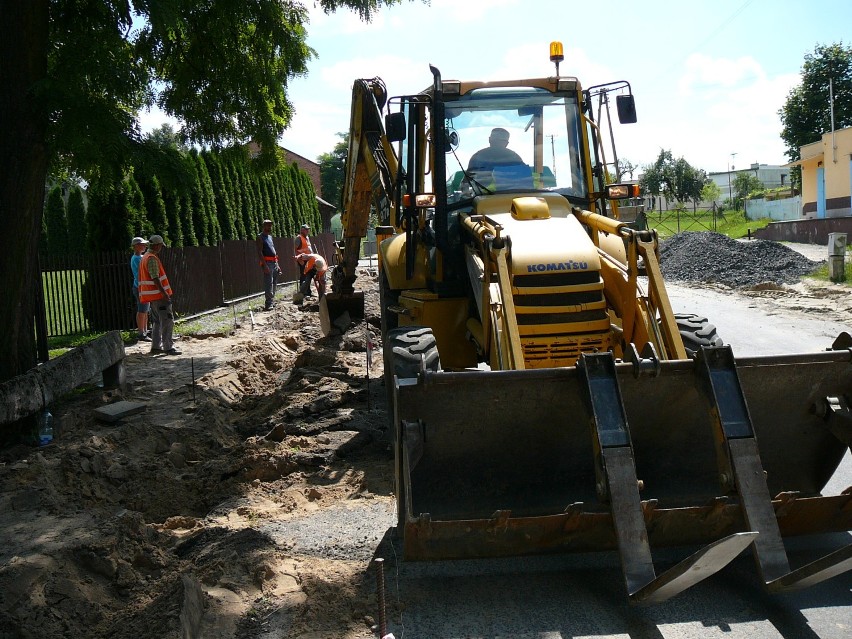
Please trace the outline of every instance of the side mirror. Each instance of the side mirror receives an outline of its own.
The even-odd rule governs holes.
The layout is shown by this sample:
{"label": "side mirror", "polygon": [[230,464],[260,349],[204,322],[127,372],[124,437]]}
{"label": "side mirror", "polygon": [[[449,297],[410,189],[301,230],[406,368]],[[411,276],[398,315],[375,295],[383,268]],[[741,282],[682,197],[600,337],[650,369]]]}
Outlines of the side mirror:
{"label": "side mirror", "polygon": [[445,138],[445,153],[449,153],[453,151],[458,148],[460,141],[459,135],[457,131],[453,130],[447,130]]}
{"label": "side mirror", "polygon": [[620,95],[616,96],[616,103],[618,114],[619,122],[623,124],[636,123],[637,119],[634,97],[631,93],[627,95]]}
{"label": "side mirror", "polygon": [[385,118],[385,128],[386,136],[390,142],[395,142],[404,140],[406,137],[406,125],[405,114],[402,112],[389,113]]}

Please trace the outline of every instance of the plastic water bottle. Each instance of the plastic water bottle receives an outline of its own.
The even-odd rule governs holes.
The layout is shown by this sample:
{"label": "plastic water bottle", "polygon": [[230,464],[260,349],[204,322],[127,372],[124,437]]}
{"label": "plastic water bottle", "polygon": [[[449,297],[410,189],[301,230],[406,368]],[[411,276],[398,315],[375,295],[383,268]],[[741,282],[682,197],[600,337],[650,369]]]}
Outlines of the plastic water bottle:
{"label": "plastic water bottle", "polygon": [[39,418],[39,445],[44,446],[52,442],[53,438],[53,415],[46,409],[44,409]]}

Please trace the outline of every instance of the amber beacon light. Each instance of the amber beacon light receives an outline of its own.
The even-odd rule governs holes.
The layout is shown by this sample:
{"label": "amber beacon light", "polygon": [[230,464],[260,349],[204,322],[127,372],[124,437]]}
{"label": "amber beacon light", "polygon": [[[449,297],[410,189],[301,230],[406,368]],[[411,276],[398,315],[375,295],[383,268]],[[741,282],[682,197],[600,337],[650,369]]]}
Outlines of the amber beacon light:
{"label": "amber beacon light", "polygon": [[559,77],[559,63],[564,60],[563,47],[562,43],[558,41],[554,41],[550,43],[550,60],[555,63],[556,67],[556,76]]}

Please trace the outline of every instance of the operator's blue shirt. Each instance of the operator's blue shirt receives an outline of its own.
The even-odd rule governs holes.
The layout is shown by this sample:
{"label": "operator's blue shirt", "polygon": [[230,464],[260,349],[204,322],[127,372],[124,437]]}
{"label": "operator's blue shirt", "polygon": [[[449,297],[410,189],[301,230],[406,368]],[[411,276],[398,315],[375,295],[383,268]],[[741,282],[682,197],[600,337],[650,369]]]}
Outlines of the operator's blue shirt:
{"label": "operator's blue shirt", "polygon": [[140,262],[141,264],[142,255],[134,254],[130,259],[130,266],[133,276],[133,286],[138,289],[139,285],[138,277]]}

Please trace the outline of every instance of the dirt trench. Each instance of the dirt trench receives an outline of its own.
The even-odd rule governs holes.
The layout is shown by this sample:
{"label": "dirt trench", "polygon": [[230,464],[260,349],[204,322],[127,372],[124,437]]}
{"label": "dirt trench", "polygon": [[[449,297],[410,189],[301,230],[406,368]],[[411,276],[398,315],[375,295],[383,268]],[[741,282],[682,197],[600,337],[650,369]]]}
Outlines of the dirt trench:
{"label": "dirt trench", "polygon": [[[316,304],[297,307],[284,298],[271,313],[247,313],[222,333],[180,340],[181,357],[151,356],[144,343],[127,347],[127,389],[120,397],[91,383],[51,406],[58,427],[55,442],[42,448],[20,446],[0,453],[0,637],[189,638],[371,637],[377,611],[371,559],[393,523],[392,473],[380,355],[374,350],[368,384],[366,343],[369,330],[377,334],[378,295],[366,293],[368,322],[343,336],[321,337]],[[144,402],[146,410],[110,425],[94,420],[93,409],[119,399]],[[365,288],[370,288],[370,274],[362,274]]]}

